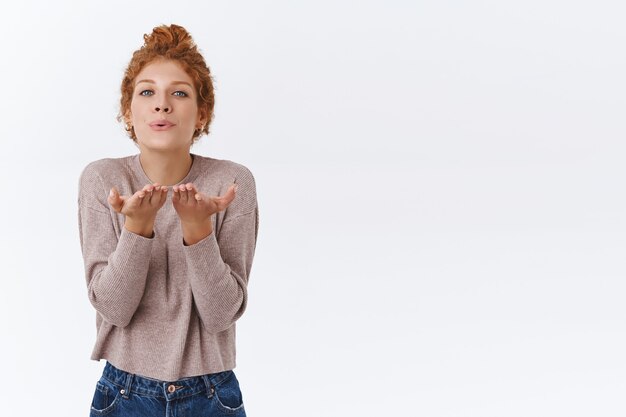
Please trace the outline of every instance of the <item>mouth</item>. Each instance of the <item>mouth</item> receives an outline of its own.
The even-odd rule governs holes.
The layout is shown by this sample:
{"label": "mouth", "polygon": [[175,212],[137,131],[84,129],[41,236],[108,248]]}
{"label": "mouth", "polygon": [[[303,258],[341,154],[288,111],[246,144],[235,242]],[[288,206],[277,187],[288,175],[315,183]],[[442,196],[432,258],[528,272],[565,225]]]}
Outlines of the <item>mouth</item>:
{"label": "mouth", "polygon": [[154,130],[165,130],[171,127],[175,126],[176,125],[166,120],[159,120],[151,123],[148,125]]}

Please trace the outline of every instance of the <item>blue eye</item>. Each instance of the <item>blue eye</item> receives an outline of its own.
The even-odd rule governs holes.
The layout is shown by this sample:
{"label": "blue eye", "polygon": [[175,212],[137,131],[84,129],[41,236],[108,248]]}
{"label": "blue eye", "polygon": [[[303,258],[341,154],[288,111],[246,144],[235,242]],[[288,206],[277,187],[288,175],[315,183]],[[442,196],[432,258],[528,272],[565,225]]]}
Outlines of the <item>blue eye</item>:
{"label": "blue eye", "polygon": [[[178,90],[179,91],[175,91],[174,94],[178,93],[182,93],[182,96],[180,95],[178,95],[179,97],[188,97],[188,95],[186,92]],[[139,95],[145,96],[149,96],[147,95],[142,93],[149,92],[153,93],[152,92],[152,90],[144,90],[140,92]]]}

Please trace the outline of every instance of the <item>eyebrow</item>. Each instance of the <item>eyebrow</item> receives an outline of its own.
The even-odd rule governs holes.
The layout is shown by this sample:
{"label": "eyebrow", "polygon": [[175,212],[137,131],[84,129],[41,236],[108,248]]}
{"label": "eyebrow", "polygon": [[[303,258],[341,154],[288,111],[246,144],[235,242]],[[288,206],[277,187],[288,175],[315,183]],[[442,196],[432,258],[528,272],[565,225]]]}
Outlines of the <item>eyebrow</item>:
{"label": "eyebrow", "polygon": [[[191,88],[193,88],[193,86],[187,82],[183,81],[174,81],[170,84],[174,85],[177,84],[184,84],[190,87]],[[156,84],[154,80],[149,79],[145,79],[137,82],[135,85],[137,85],[143,82],[149,83]]]}

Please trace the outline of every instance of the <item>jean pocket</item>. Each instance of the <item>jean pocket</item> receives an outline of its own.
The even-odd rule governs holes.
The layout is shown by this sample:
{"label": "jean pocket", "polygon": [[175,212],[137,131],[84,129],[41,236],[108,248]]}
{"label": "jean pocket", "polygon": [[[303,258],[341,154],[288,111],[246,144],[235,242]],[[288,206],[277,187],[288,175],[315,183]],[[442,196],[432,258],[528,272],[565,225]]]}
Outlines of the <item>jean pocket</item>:
{"label": "jean pocket", "polygon": [[120,391],[116,389],[113,385],[101,378],[96,384],[95,390],[90,409],[91,413],[90,416],[104,416],[114,411],[120,399],[121,395]]}
{"label": "jean pocket", "polygon": [[240,389],[239,384],[234,372],[230,371],[230,375],[224,380],[214,387],[214,395],[219,409],[226,414],[232,415],[233,414],[237,414],[241,416],[245,416],[244,406],[242,393]]}

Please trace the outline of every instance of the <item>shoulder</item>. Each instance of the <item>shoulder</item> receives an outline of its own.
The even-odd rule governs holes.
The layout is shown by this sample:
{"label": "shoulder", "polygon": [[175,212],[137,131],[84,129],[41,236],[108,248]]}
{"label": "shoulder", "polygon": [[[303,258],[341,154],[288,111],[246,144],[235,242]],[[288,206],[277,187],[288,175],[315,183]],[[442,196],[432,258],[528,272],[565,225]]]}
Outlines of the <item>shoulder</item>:
{"label": "shoulder", "polygon": [[126,157],[116,158],[104,158],[90,162],[84,166],[79,177],[80,181],[87,180],[87,179],[91,180],[95,178],[105,178],[109,176],[126,170],[128,166],[131,155]]}
{"label": "shoulder", "polygon": [[255,180],[251,170],[246,166],[240,163],[225,159],[218,159],[200,155],[195,155],[200,158],[204,166],[204,170],[222,179],[237,182],[254,184]]}
{"label": "shoulder", "polygon": [[81,170],[78,181],[78,202],[97,208],[103,209],[108,207],[108,203],[106,199],[108,194],[108,190],[105,182],[113,177],[116,177],[128,171],[129,161],[130,156],[118,158],[104,158],[87,163]]}

